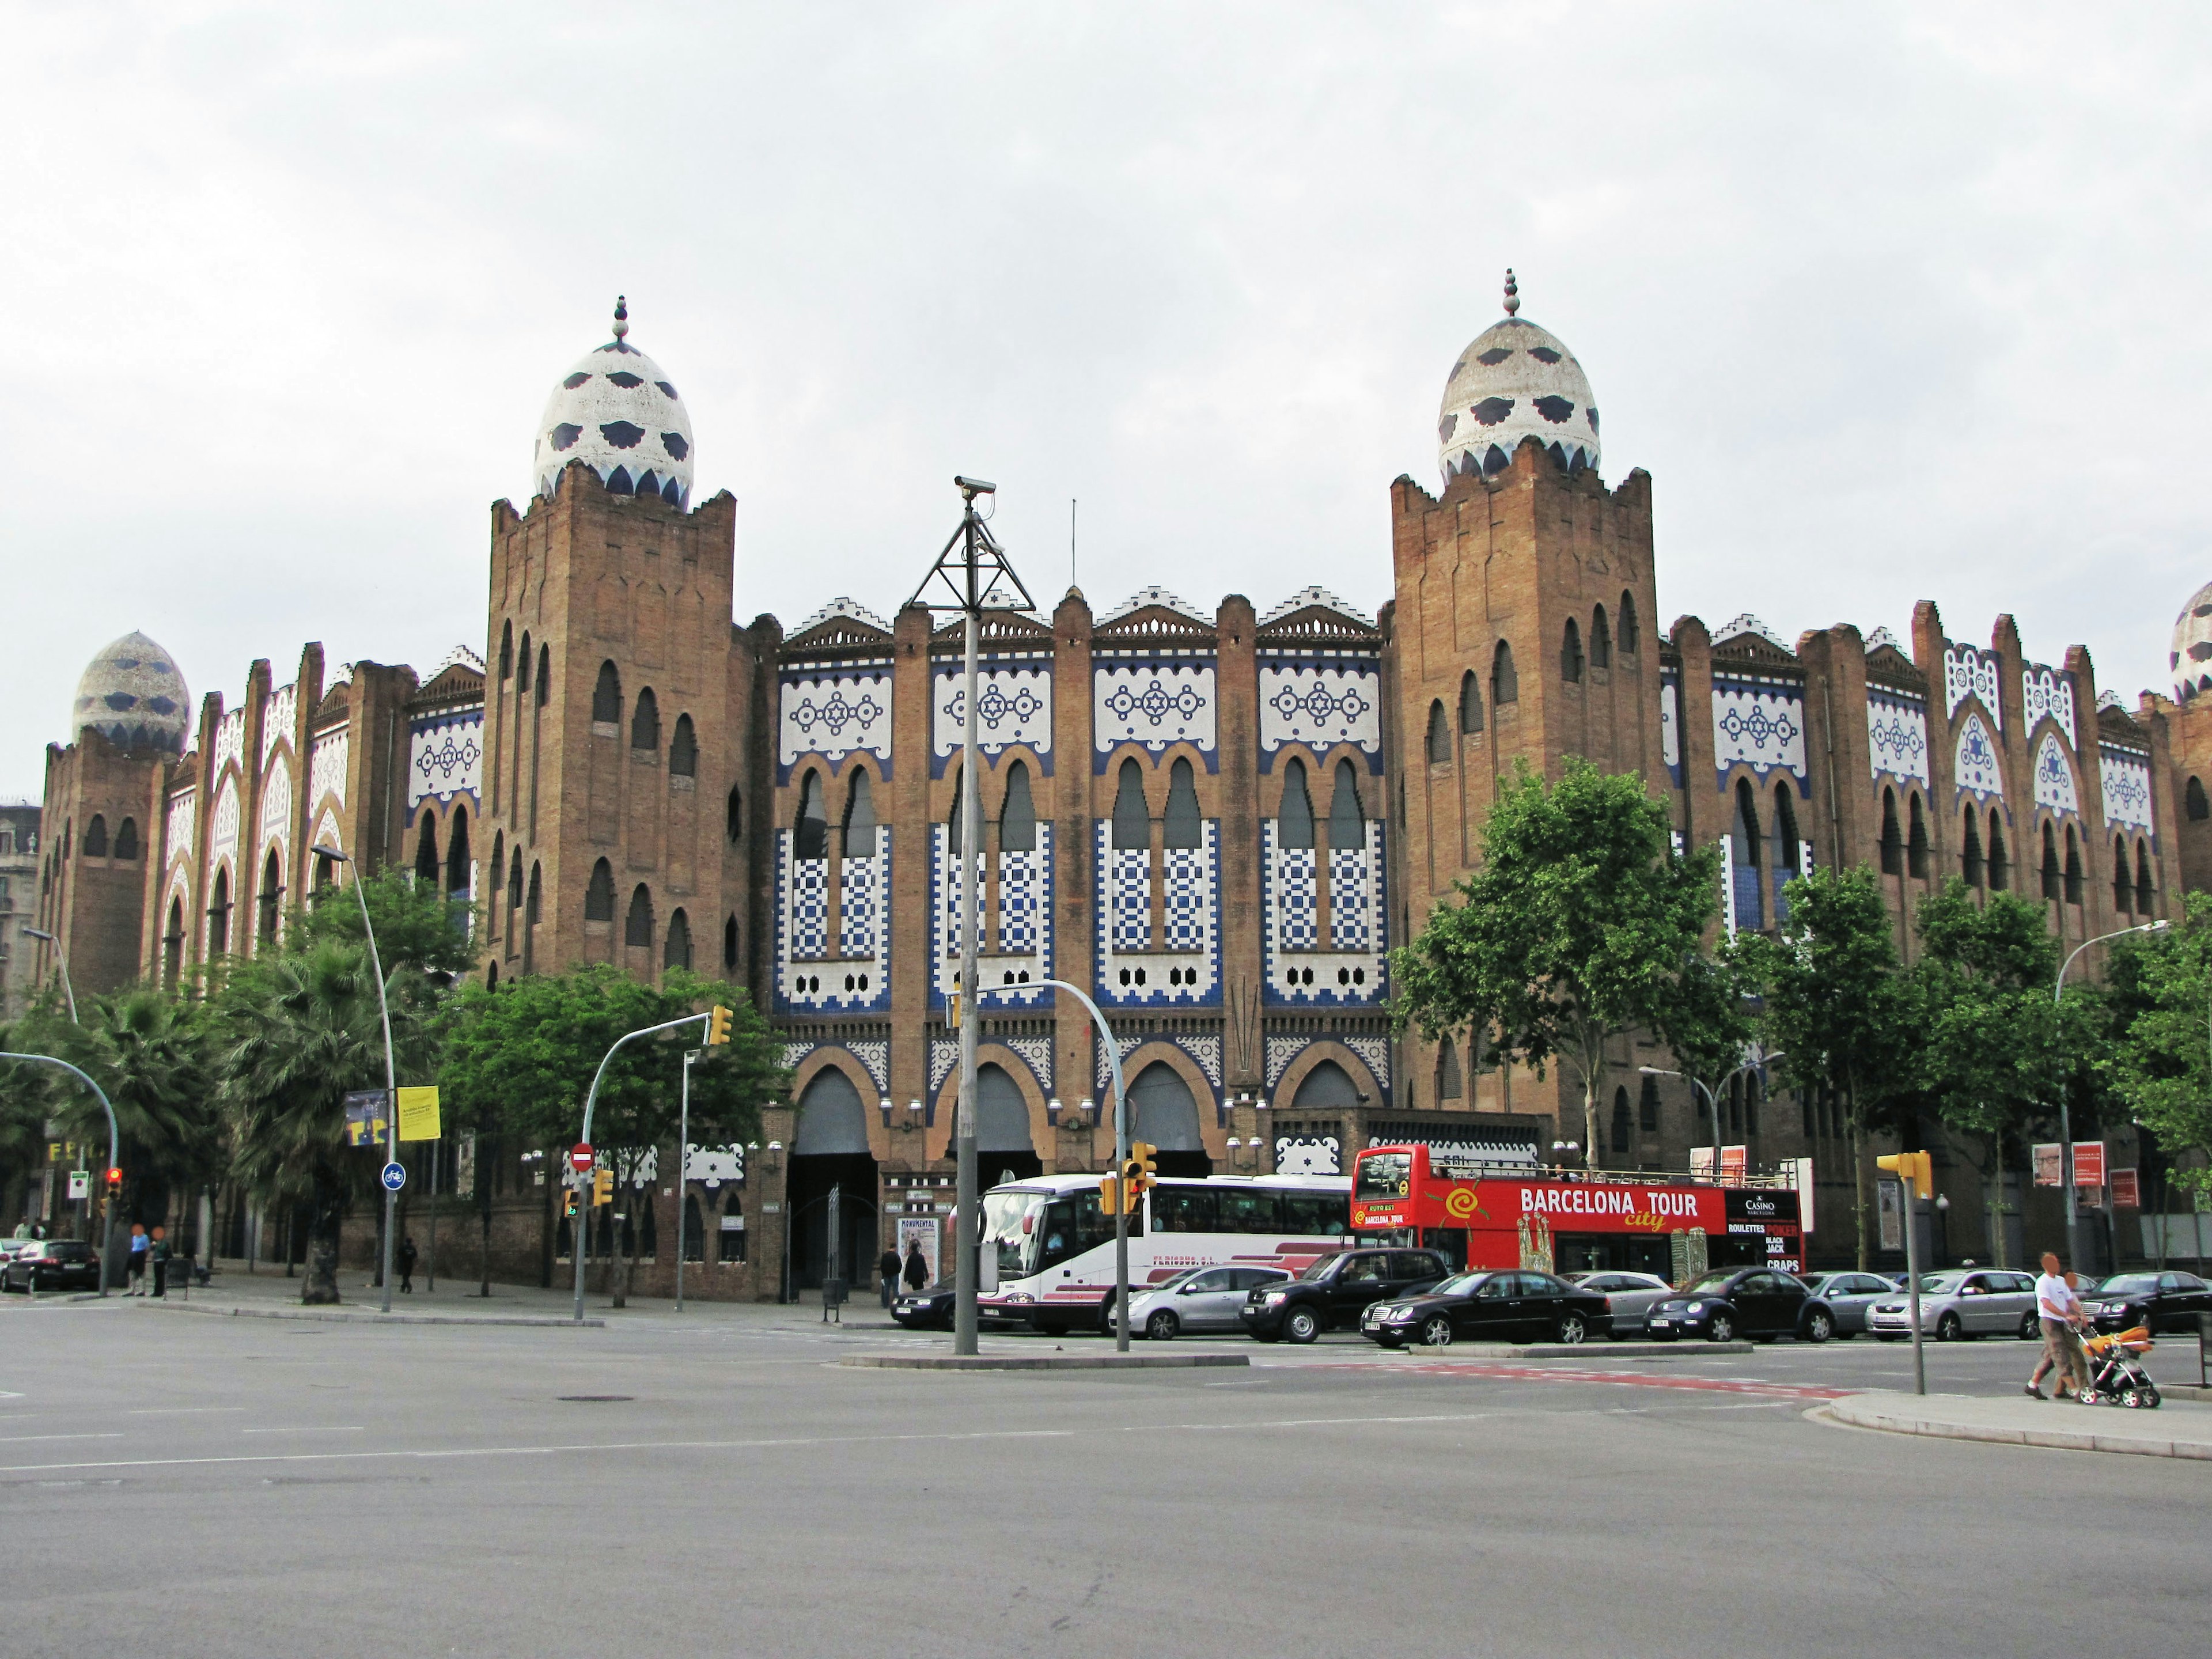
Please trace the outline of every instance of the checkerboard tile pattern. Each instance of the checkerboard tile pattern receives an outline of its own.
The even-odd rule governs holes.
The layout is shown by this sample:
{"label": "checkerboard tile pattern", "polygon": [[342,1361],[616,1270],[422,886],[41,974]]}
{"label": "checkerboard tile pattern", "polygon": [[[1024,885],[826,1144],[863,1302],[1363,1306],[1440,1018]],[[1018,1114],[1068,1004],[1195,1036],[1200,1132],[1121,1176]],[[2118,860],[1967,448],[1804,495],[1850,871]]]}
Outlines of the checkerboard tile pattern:
{"label": "checkerboard tile pattern", "polygon": [[1370,917],[1369,855],[1366,848],[1330,849],[1330,888],[1334,948],[1340,951],[1367,951],[1370,947],[1372,930]]}
{"label": "checkerboard tile pattern", "polygon": [[1112,848],[1110,822],[1098,819],[1094,825],[1097,878],[1095,900],[1101,921],[1095,943],[1097,992],[1102,1005],[1123,1007],[1218,1006],[1220,1000],[1220,921],[1218,820],[1205,820],[1201,848],[1166,850],[1161,872],[1164,938],[1155,942],[1149,933],[1152,874],[1148,851]]}
{"label": "checkerboard tile pattern", "polygon": [[1316,850],[1310,848],[1274,848],[1272,845],[1277,827],[1272,819],[1263,824],[1275,876],[1273,889],[1276,897],[1271,919],[1279,950],[1286,951],[1309,951],[1319,949]]}
{"label": "checkerboard tile pattern", "polygon": [[1271,819],[1261,823],[1263,1000],[1278,1006],[1370,1007],[1387,1000],[1382,823],[1368,820],[1364,848],[1331,849],[1328,855],[1331,937],[1323,937],[1318,917],[1316,850],[1281,848],[1276,841],[1277,826]]}
{"label": "checkerboard tile pattern", "polygon": [[793,958],[811,958],[828,955],[828,860],[824,859],[794,859],[791,860],[790,949]]}
{"label": "checkerboard tile pattern", "polygon": [[1103,854],[1108,861],[1113,947],[1116,951],[1140,951],[1149,947],[1151,921],[1151,872],[1149,850],[1139,848],[1109,848]]}
{"label": "checkerboard tile pattern", "polygon": [[1175,951],[1201,951],[1208,947],[1213,892],[1212,849],[1210,845],[1205,848],[1166,849],[1164,854],[1164,947]]}
{"label": "checkerboard tile pattern", "polygon": [[873,856],[864,859],[845,859],[841,865],[841,951],[848,957],[876,955],[880,918],[878,907],[879,874],[878,858]]}
{"label": "checkerboard tile pattern", "polygon": [[1049,857],[1048,825],[1039,825],[1039,849],[999,853],[999,948],[1006,954],[1030,953],[1037,948],[1044,921],[1041,899],[1045,889],[1045,871]]}

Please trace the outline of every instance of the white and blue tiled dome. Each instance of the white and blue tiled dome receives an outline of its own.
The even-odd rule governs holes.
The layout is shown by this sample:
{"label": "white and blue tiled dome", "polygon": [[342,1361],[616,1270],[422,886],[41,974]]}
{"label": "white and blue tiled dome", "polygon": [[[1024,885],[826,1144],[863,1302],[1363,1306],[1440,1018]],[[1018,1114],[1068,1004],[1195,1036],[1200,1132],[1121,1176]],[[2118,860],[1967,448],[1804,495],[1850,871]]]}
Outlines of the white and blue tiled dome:
{"label": "white and blue tiled dome", "polygon": [[2186,702],[2201,694],[2212,692],[2212,584],[2208,584],[2195,593],[2177,618],[2172,635],[2170,661],[2177,702]]}
{"label": "white and blue tiled dome", "polygon": [[178,665],[166,650],[143,633],[133,631],[106,645],[88,665],[78,683],[69,734],[71,742],[84,727],[94,727],[119,748],[131,752],[182,755],[191,720],[190,695]]}
{"label": "white and blue tiled dome", "polygon": [[1517,285],[1509,270],[1505,287],[1506,318],[1479,336],[1455,363],[1443,395],[1438,427],[1442,471],[1447,482],[1458,472],[1495,473],[1506,468],[1522,440],[1533,434],[1543,443],[1559,465],[1571,471],[1600,465],[1598,417],[1587,378],[1576,358],[1554,335],[1518,316]]}
{"label": "white and blue tiled dome", "polygon": [[538,493],[550,498],[556,493],[561,470],[571,460],[582,459],[596,471],[610,491],[619,494],[658,494],[671,505],[687,507],[693,480],[692,435],[687,412],[675,386],[654,362],[628,343],[626,299],[617,299],[613,339],[578,362],[555,389],[545,408],[533,454],[533,476]]}

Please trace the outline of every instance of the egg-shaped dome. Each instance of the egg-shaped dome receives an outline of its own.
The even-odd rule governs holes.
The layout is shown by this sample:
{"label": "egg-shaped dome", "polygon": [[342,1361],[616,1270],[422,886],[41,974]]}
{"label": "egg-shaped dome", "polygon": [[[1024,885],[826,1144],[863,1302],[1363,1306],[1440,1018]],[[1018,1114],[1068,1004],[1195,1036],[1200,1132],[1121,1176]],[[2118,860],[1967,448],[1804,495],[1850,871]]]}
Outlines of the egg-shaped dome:
{"label": "egg-shaped dome", "polygon": [[1570,471],[1600,465],[1598,416],[1587,378],[1576,358],[1555,336],[1518,316],[1517,285],[1509,270],[1505,290],[1506,318],[1484,331],[1466,349],[1451,371],[1442,402],[1439,422],[1440,461],[1445,479],[1463,472],[1496,473],[1508,465],[1524,437],[1537,436],[1558,464]]}
{"label": "egg-shaped dome", "polygon": [[2212,692],[2212,582],[2199,589],[2178,617],[2172,631],[2170,659],[2177,701],[2185,703],[2202,693]]}
{"label": "egg-shaped dome", "polygon": [[587,355],[556,386],[545,408],[533,453],[533,476],[538,493],[552,497],[562,470],[570,460],[585,460],[614,494],[657,494],[672,506],[687,507],[693,479],[692,437],[687,412],[676,387],[656,363],[629,343],[626,300],[618,299],[612,340]]}
{"label": "egg-shaped dome", "polygon": [[69,733],[71,742],[84,727],[95,727],[111,742],[126,751],[181,755],[191,724],[190,696],[179,668],[166,650],[143,633],[133,631],[102,647],[84,670],[77,687]]}

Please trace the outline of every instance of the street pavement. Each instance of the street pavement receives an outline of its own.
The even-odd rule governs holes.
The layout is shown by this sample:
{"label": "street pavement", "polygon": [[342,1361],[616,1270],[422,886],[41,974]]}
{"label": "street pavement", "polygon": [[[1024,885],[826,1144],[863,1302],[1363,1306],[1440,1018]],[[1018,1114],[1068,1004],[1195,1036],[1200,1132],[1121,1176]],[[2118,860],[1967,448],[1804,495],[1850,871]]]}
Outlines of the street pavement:
{"label": "street pavement", "polygon": [[[973,1374],[847,1368],[840,1357],[947,1344],[888,1328],[872,1302],[826,1328],[817,1308],[591,1303],[605,1328],[354,1324],[193,1316],[147,1304],[0,1297],[0,1536],[7,1545],[0,1654],[422,1655],[1368,1655],[1383,1647],[1461,1655],[1966,1652],[2167,1654],[2203,1649],[2205,1464],[1849,1431],[1809,1418],[1841,1394],[1910,1386],[1910,1349],[1861,1340],[1699,1358],[1502,1361],[1470,1344],[1435,1355],[1382,1353],[1348,1336],[1298,1350],[1231,1340],[1174,1345],[1248,1352],[1251,1370]],[[1930,1388],[1995,1400],[2017,1389],[2035,1348],[1994,1340],[1929,1347]],[[476,1308],[537,1313],[560,1298],[521,1290]],[[1076,1350],[1100,1339],[1003,1336],[986,1346]],[[456,1286],[394,1304],[466,1312]],[[2174,1344],[2153,1357],[2162,1381],[2194,1377]],[[278,1281],[227,1291],[270,1305],[298,1288]]]}

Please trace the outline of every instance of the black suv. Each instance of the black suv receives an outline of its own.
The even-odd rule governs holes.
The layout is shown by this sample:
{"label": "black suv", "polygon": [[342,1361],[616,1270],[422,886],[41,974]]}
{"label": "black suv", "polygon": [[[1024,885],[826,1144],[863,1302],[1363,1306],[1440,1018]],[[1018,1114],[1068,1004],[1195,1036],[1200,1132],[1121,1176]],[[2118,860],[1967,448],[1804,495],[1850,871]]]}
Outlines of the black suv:
{"label": "black suv", "polygon": [[1317,1261],[1297,1279],[1254,1288],[1239,1314],[1244,1328],[1257,1340],[1271,1342],[1281,1337],[1295,1344],[1312,1343],[1323,1331],[1334,1328],[1357,1328],[1364,1310],[1382,1298],[1422,1294],[1449,1275],[1449,1268],[1443,1255],[1431,1249],[1353,1249]]}

